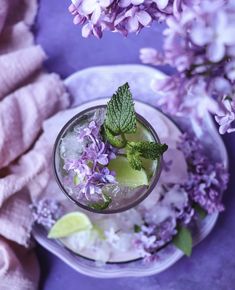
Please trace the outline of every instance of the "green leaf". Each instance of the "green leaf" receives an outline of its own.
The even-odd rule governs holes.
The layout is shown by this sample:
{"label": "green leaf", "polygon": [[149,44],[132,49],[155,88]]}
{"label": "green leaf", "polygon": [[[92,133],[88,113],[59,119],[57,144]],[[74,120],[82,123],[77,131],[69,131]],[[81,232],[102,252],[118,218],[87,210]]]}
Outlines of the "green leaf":
{"label": "green leaf", "polygon": [[108,128],[104,126],[103,133],[104,131],[103,135],[106,140],[113,146],[117,148],[124,148],[126,146],[127,142],[124,136],[121,135],[117,137],[113,135],[113,134]]}
{"label": "green leaf", "polygon": [[90,207],[91,208],[97,210],[103,210],[107,208],[108,208],[108,207],[112,201],[111,197],[109,195],[105,194],[103,194],[103,196],[104,202],[102,203],[93,203],[89,205]]}
{"label": "green leaf", "polygon": [[205,211],[200,205],[195,203],[194,205],[193,203],[193,207],[199,216],[202,221],[207,215],[206,209]]}
{"label": "green leaf", "polygon": [[113,95],[111,99],[107,105],[107,110],[105,122],[105,126],[112,132],[116,135],[123,133],[136,133],[136,116],[134,108],[134,104],[128,83],[125,83],[124,85],[118,88],[117,92]]}
{"label": "green leaf", "polygon": [[133,169],[137,170],[141,170],[142,166],[142,162],[141,158],[144,158],[154,160],[158,159],[167,149],[169,147],[165,144],[160,144],[153,142],[143,141],[139,141],[141,142],[127,142],[126,153],[127,151],[127,157],[130,164]]}
{"label": "green leaf", "polygon": [[128,145],[132,147],[135,150],[139,152],[140,152],[140,156],[147,159],[155,160],[162,156],[164,152],[168,149],[168,146],[166,144],[162,144],[154,142],[145,141],[142,141],[138,142],[128,142]]}
{"label": "green leaf", "polygon": [[127,156],[128,161],[129,161],[131,167],[136,170],[141,170],[142,166],[142,162],[140,156],[140,152],[134,148],[130,146],[127,146],[126,150]]}
{"label": "green leaf", "polygon": [[190,256],[191,256],[192,250],[192,236],[190,231],[185,227],[180,227],[179,226],[177,235],[173,238],[173,242],[176,247],[183,251],[185,255]]}
{"label": "green leaf", "polygon": [[141,232],[141,226],[140,226],[136,224],[134,226],[134,232],[137,233]]}

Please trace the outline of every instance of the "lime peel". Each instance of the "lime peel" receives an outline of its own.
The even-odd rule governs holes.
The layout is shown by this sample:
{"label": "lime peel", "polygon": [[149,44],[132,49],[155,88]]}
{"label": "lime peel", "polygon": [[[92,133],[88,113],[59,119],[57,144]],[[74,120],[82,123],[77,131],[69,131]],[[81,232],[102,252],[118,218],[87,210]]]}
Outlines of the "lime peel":
{"label": "lime peel", "polygon": [[148,178],[145,170],[144,169],[138,170],[133,169],[126,158],[122,156],[119,156],[115,159],[111,160],[108,166],[109,170],[112,170],[116,172],[116,180],[122,185],[135,188],[136,187],[145,185],[149,185]]}
{"label": "lime peel", "polygon": [[66,237],[74,233],[85,230],[89,230],[92,228],[92,224],[88,216],[81,212],[70,212],[59,219],[53,226],[50,230],[48,237],[49,238],[53,239]]}

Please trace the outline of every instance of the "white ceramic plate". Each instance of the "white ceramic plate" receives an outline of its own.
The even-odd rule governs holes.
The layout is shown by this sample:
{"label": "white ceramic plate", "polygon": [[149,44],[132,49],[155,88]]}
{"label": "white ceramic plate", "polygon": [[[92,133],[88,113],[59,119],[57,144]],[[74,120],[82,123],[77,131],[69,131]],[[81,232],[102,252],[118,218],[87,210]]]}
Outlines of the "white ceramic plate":
{"label": "white ceramic plate", "polygon": [[[154,69],[140,65],[124,65],[121,66],[95,67],[78,72],[69,77],[65,82],[73,99],[74,114],[91,106],[105,103],[104,97],[111,96],[117,87],[128,81],[134,96],[139,100],[151,105],[136,102],[136,110],[144,116],[150,112],[154,118],[150,121],[154,128],[158,126],[162,129],[160,133],[160,139],[164,139],[164,132],[171,129],[172,140],[176,139],[180,132],[171,120],[157,110],[149,105],[153,106],[157,97],[151,88],[151,81],[155,78],[161,78],[165,75]],[[127,263],[129,261],[138,258],[135,252],[128,255],[122,256],[117,253],[113,257],[112,262],[126,262],[122,263],[101,265],[97,266],[95,262],[87,260],[74,254],[58,242],[47,239],[46,232],[39,227],[35,227],[34,232],[35,239],[44,247],[56,255],[73,268],[82,273],[91,276],[105,278],[131,276],[145,276],[158,273],[166,269],[176,262],[179,258],[183,256],[182,252],[172,247],[162,251],[160,260],[156,263],[146,266],[140,260]],[[208,147],[212,144],[218,144],[212,155],[217,159],[224,162],[226,167],[228,164],[228,159],[225,147],[209,115],[204,120],[201,131],[197,126],[194,126],[194,120],[189,124],[189,119],[185,119],[178,120],[192,129],[204,143]],[[213,228],[217,220],[218,214],[214,214],[207,217],[201,226],[200,230],[194,238],[194,244],[196,244],[204,239],[210,232]],[[91,254],[86,252],[80,254],[87,257],[91,257]],[[63,123],[58,124],[58,128],[62,127],[65,123],[63,118]],[[73,117],[68,113],[67,119]],[[54,132],[55,136],[51,137],[56,137],[58,132]],[[53,118],[47,123],[53,122]]]}

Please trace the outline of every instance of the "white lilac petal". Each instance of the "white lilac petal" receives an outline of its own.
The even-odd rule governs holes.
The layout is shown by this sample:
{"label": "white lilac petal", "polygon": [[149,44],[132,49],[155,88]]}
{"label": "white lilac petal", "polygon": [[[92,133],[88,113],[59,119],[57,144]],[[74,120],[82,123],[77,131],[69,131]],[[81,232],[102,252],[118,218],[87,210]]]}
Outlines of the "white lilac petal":
{"label": "white lilac petal", "polygon": [[120,0],[119,2],[118,0],[118,4],[120,7],[124,7],[124,8],[129,6],[131,4],[131,0]]}
{"label": "white lilac petal", "polygon": [[227,95],[231,93],[232,87],[229,81],[223,77],[216,77],[214,80],[214,84],[213,84],[215,88],[216,91],[222,94],[227,94]]}
{"label": "white lilac petal", "polygon": [[106,8],[110,6],[112,4],[113,0],[99,0],[99,3],[102,8]]}
{"label": "white lilac petal", "polygon": [[92,25],[89,23],[85,24],[82,28],[82,36],[86,38],[92,34]]}
{"label": "white lilac petal", "polygon": [[96,24],[98,22],[101,15],[101,8],[98,4],[92,14],[91,18],[91,22],[94,24]]}
{"label": "white lilac petal", "polygon": [[213,35],[213,31],[212,28],[208,27],[206,27],[203,25],[198,24],[194,26],[191,31],[191,38],[194,43],[198,45],[203,46],[209,43],[210,43],[211,40]]}
{"label": "white lilac petal", "polygon": [[235,131],[235,127],[233,128],[229,128],[227,131],[227,133],[234,133]]}
{"label": "white lilac petal", "polygon": [[139,5],[143,3],[144,3],[145,0],[131,0],[131,3],[134,5]]}
{"label": "white lilac petal", "polygon": [[85,0],[83,1],[82,2],[81,7],[81,11],[86,15],[88,15],[94,12],[98,5],[97,0]]}
{"label": "white lilac petal", "polygon": [[69,12],[73,14],[76,12],[77,14],[77,10],[75,5],[73,4],[71,4],[68,8]]}
{"label": "white lilac petal", "polygon": [[231,27],[225,27],[223,33],[221,31],[221,35],[220,37],[222,42],[227,45],[234,45],[235,43],[235,36],[234,38],[235,32],[235,26],[234,28],[235,23],[233,23]]}
{"label": "white lilac petal", "polygon": [[180,15],[181,9],[182,11],[182,7],[181,3],[182,5],[182,0],[175,0],[173,3],[173,14],[175,17],[179,17]]}
{"label": "white lilac petal", "polygon": [[81,4],[82,0],[71,0],[72,4],[76,7],[77,7]]}
{"label": "white lilac petal", "polygon": [[226,64],[225,70],[228,77],[231,81],[235,80],[235,60],[234,60],[230,61],[230,62]]}
{"label": "white lilac petal", "polygon": [[102,154],[98,157],[97,162],[102,165],[106,165],[110,162],[109,161],[107,154]]}
{"label": "white lilac petal", "polygon": [[140,23],[144,26],[148,26],[151,23],[152,19],[150,15],[145,11],[140,11],[136,13],[136,16],[139,22]]}
{"label": "white lilac petal", "polygon": [[219,133],[222,135],[226,133],[230,127],[231,122],[226,118],[224,117],[215,116],[215,119],[216,121],[219,125]]}
{"label": "white lilac petal", "polygon": [[178,57],[175,60],[175,65],[179,72],[182,72],[189,68],[191,64],[190,62],[190,58],[189,57],[185,55],[182,55]]}
{"label": "white lilac petal", "polygon": [[213,62],[218,62],[222,60],[224,58],[225,54],[225,48],[224,44],[218,41],[214,41],[216,42],[213,42],[208,45],[207,52],[208,59]]}
{"label": "white lilac petal", "polygon": [[225,108],[228,112],[229,113],[233,113],[232,101],[225,96],[222,101],[223,104]]}
{"label": "white lilac petal", "polygon": [[227,16],[222,9],[215,14],[213,19],[212,22],[214,26],[215,32],[215,37],[221,37],[225,32],[226,34],[227,20]]}
{"label": "white lilac petal", "polygon": [[129,32],[137,32],[139,28],[139,22],[137,17],[135,15],[132,19],[131,16],[128,20],[127,24],[127,28]]}
{"label": "white lilac petal", "polygon": [[158,8],[163,10],[164,9],[166,8],[169,2],[169,0],[155,0],[152,2],[155,2],[157,4]]}
{"label": "white lilac petal", "polygon": [[105,177],[108,182],[111,183],[116,183],[116,181],[115,176],[111,175],[106,175]]}
{"label": "white lilac petal", "polygon": [[78,14],[78,15],[75,16],[73,20],[73,22],[75,25],[79,24],[83,21],[83,17],[82,16]]}
{"label": "white lilac petal", "polygon": [[163,62],[163,55],[160,55],[158,51],[156,49],[152,48],[144,48],[140,49],[140,58],[143,63],[147,64],[151,64],[155,65],[162,64]]}

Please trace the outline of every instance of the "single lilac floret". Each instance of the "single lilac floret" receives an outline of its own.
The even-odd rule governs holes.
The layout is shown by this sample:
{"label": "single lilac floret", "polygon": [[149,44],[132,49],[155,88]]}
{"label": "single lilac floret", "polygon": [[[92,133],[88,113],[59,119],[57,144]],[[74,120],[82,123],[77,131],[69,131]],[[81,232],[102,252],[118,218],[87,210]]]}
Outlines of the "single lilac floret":
{"label": "single lilac floret", "polygon": [[38,202],[31,205],[30,206],[30,207],[32,211],[34,222],[38,224],[42,225],[47,228],[50,229],[59,218],[62,214],[63,210],[62,205],[58,202],[54,200],[50,199],[43,199]]}

